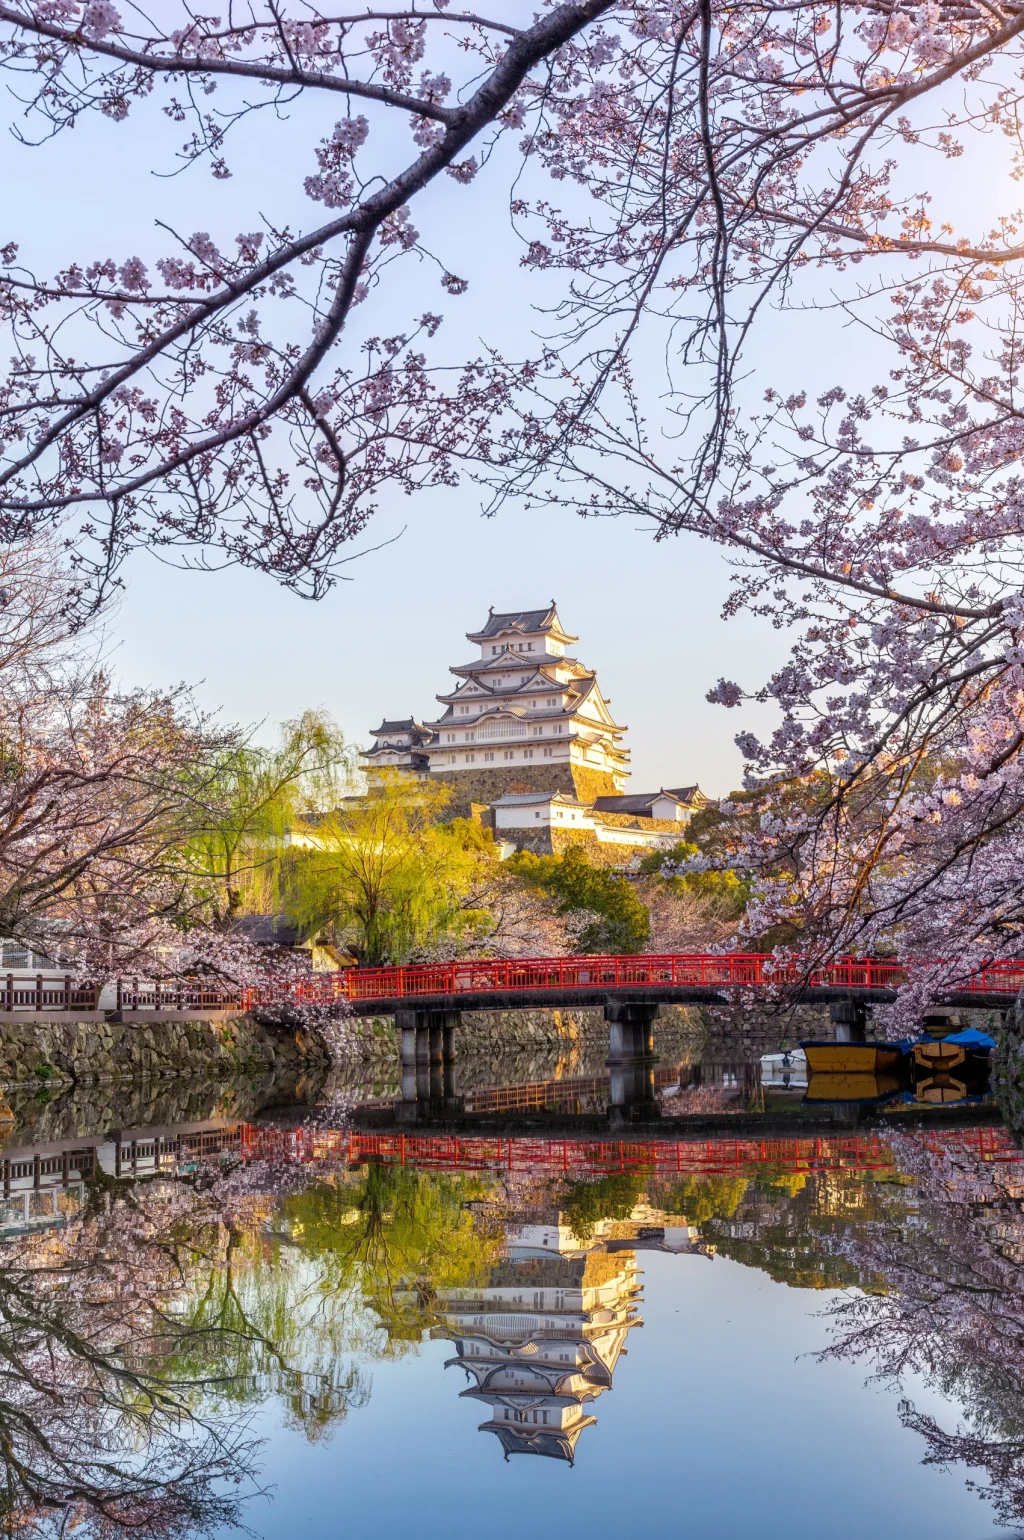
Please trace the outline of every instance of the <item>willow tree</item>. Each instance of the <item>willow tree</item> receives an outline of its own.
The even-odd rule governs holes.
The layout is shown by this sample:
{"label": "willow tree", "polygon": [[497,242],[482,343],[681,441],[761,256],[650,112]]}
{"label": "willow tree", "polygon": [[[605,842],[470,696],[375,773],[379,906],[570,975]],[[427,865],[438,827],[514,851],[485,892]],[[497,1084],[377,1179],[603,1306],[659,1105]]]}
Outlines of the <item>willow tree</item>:
{"label": "willow tree", "polygon": [[190,797],[193,826],[183,854],[196,888],[196,895],[215,925],[226,925],[242,913],[270,913],[278,907],[281,855],[293,826],[317,810],[335,805],[347,787],[353,768],[352,755],[336,725],[322,713],[307,711],[299,718],[283,724],[278,744],[267,748],[248,739],[231,744],[218,756]]}
{"label": "willow tree", "polygon": [[467,820],[443,821],[452,796],[449,787],[396,772],[380,772],[362,796],[346,800],[340,807],[294,828],[282,881],[287,910],[309,932],[331,933],[368,966],[405,962],[415,956],[435,955],[489,934],[493,923],[488,913],[474,904],[481,872],[498,859],[489,833]]}

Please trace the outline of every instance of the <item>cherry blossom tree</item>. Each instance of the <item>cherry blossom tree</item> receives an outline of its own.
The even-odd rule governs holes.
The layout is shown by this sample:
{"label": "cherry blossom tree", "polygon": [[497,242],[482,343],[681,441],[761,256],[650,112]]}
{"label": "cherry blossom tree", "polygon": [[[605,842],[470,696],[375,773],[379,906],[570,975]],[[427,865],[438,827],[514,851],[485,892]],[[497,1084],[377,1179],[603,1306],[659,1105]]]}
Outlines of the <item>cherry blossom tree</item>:
{"label": "cherry blossom tree", "polygon": [[152,953],[189,901],[188,874],[179,854],[193,805],[188,793],[210,778],[211,763],[233,735],[218,732],[192,708],[184,695],[116,691],[77,638],[72,646],[66,616],[67,575],[52,547],[36,545],[0,551],[0,700],[0,933],[73,962],[75,969],[95,978]]}
{"label": "cherry blossom tree", "polygon": [[[748,860],[770,869],[746,921],[757,934],[793,922],[820,952],[891,945],[931,952],[955,934],[954,974],[1017,942],[1022,713],[1019,434],[1019,216],[971,199],[966,230],[954,188],[960,163],[1004,149],[1008,177],[1020,171],[1021,14],[1014,5],[756,0],[583,0],[487,17],[440,1],[361,12],[254,3],[213,18],[176,8],[164,25],[106,0],[5,0],[0,5],[0,60],[13,87],[24,142],[64,132],[91,113],[121,123],[156,104],[183,132],[178,168],[226,181],[244,124],[303,101],[315,126],[296,172],[314,215],[300,230],[255,199],[245,230],[164,230],[157,255],[74,253],[51,275],[22,260],[13,230],[0,271],[0,301],[14,359],[0,391],[0,533],[15,541],[56,525],[71,544],[82,605],[105,593],[133,545],[262,568],[304,594],[322,594],[382,499],[475,474],[494,495],[649,520],[660,538],[687,533],[720,544],[738,564],[729,612],[746,609],[796,631],[791,660],[767,682],[720,682],[714,698],[734,707],[750,692],[776,704],[781,724],[769,741],[740,735],[762,801]],[[474,200],[498,177],[507,185],[526,298],[544,311],[535,344],[510,359],[485,342],[471,355],[446,352],[440,314],[408,304],[410,263],[435,263],[442,292],[460,297],[465,244],[494,239]],[[751,340],[770,309],[800,303],[831,309],[870,341],[864,380],[843,356],[821,390],[759,371],[760,406],[744,377]],[[416,225],[453,181],[468,201],[456,243],[430,251]],[[829,792],[803,805],[791,790],[825,778]]]}
{"label": "cherry blossom tree", "polygon": [[[549,71],[561,48],[612,7],[608,0],[561,4],[526,28],[435,7],[344,14],[268,4],[203,18],[181,4],[165,28],[107,3],[0,5],[0,60],[17,95],[28,90],[30,133],[57,134],[93,112],[121,122],[152,92],[186,135],[180,159],[227,179],[233,133],[257,111],[279,113],[299,98],[311,98],[324,126],[296,171],[316,213],[299,233],[253,205],[252,228],[234,237],[168,230],[165,251],[150,265],[131,252],[103,258],[72,257],[59,273],[46,277],[20,265],[14,238],[0,252],[0,311],[14,342],[14,360],[0,391],[0,519],[11,536],[70,518],[81,581],[103,593],[126,550],[141,543],[199,551],[265,570],[305,594],[323,593],[345,544],[364,528],[380,495],[451,482],[458,458],[484,456],[509,386],[508,371],[473,358],[450,370],[429,368],[426,351],[442,320],[434,313],[406,317],[387,336],[352,335],[353,310],[384,282],[401,292],[403,259],[424,255],[412,214],[414,199],[443,176],[469,185],[503,131],[522,129],[534,70]],[[467,283],[442,262],[439,286],[457,296]],[[453,59],[461,68],[457,87],[446,71]],[[396,158],[397,123],[408,135]]]}

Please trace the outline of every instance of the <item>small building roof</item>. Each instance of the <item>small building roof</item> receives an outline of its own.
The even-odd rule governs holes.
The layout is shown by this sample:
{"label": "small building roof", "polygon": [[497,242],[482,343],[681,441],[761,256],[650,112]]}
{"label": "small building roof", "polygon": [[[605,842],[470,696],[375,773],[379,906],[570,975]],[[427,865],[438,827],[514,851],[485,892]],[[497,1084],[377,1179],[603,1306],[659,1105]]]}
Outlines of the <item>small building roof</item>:
{"label": "small building roof", "polygon": [[284,914],[257,914],[238,917],[232,923],[230,932],[253,945],[295,948],[301,940],[301,929]]}
{"label": "small building roof", "polygon": [[424,741],[408,745],[398,745],[383,743],[377,743],[373,747],[359,751],[362,759],[370,759],[385,756],[409,756],[413,761],[426,763],[426,752],[428,735],[424,734]]}
{"label": "small building roof", "polygon": [[518,794],[506,794],[492,803],[493,807],[512,806],[558,802],[570,806],[583,808],[588,805],[559,791],[551,792],[524,793]]}
{"label": "small building roof", "polygon": [[383,720],[379,728],[371,731],[373,736],[403,732],[424,732],[423,726],[410,716],[408,719]]}
{"label": "small building roof", "polygon": [[667,789],[667,794],[673,796],[683,804],[706,804],[709,800],[697,784],[689,786]]}
{"label": "small building roof", "polygon": [[681,806],[685,805],[684,799],[674,792],[661,790],[651,793],[604,796],[596,798],[593,804],[595,811],[638,814],[650,816],[650,810],[655,802],[667,798]]}

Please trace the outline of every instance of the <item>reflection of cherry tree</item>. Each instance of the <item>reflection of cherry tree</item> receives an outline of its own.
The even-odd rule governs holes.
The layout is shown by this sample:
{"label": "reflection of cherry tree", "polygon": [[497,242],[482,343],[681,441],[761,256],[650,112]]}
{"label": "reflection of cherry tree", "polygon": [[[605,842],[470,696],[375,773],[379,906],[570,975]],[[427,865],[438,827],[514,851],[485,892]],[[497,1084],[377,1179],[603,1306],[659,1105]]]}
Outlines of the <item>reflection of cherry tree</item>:
{"label": "reflection of cherry tree", "polygon": [[9,1529],[42,1537],[76,1528],[87,1540],[114,1540],[134,1529],[149,1540],[198,1535],[238,1519],[240,1492],[252,1487],[254,1444],[245,1431],[248,1409],[273,1402],[310,1440],[321,1440],[370,1397],[367,1363],[409,1352],[436,1318],[433,1302],[438,1287],[469,1283],[482,1275],[497,1254],[500,1237],[495,1225],[466,1207],[485,1192],[479,1181],[371,1167],[360,1173],[288,1173],[259,1191],[253,1182],[204,1177],[200,1185],[163,1179],[125,1186],[61,1230],[10,1241],[0,1247],[0,1508]]}
{"label": "reflection of cherry tree", "polygon": [[133,1530],[151,1537],[194,1536],[237,1518],[240,1485],[251,1476],[252,1443],[240,1425],[194,1411],[201,1383],[174,1372],[173,1358],[156,1349],[167,1341],[166,1303],[175,1294],[211,1228],[190,1223],[197,1200],[195,1194],[161,1183],[140,1194],[130,1194],[59,1233],[8,1243],[0,1254],[0,1500],[6,1532],[42,1536],[69,1532],[109,1540]]}
{"label": "reflection of cherry tree", "polygon": [[834,1310],[835,1338],[826,1356],[869,1361],[879,1375],[897,1385],[908,1372],[922,1375],[928,1385],[962,1405],[961,1420],[952,1428],[903,1399],[900,1409],[902,1422],[925,1438],[927,1464],[963,1464],[987,1478],[987,1491],[1001,1519],[1018,1521],[1024,1514],[1024,1392],[1020,1378],[1024,1360],[1024,1159],[983,1160],[964,1143],[946,1137],[938,1149],[923,1135],[904,1135],[893,1139],[900,1166],[915,1178],[914,1197],[898,1220],[892,1213],[836,1239],[837,1246],[862,1277],[872,1274],[884,1279],[885,1293],[848,1295]]}

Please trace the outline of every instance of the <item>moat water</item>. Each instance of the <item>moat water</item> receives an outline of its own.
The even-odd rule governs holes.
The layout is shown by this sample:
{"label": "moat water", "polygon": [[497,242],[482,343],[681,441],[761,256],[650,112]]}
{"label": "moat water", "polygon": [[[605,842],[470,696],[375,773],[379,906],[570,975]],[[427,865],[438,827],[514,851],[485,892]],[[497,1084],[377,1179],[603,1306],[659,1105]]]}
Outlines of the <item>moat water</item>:
{"label": "moat water", "polygon": [[905,1090],[824,1106],[807,1103],[803,1086],[763,1085],[758,1063],[726,1060],[707,1050],[640,1073],[625,1099],[601,1063],[537,1062],[519,1077],[483,1062],[460,1064],[460,1096],[402,1103],[395,1075],[303,1085],[186,1083],[11,1098],[17,1123],[5,1142],[0,1222],[0,1430],[7,1455],[5,1513],[9,1533],[162,1536],[463,1537],[670,1535],[968,1540],[1024,1530],[1024,1157],[983,1085],[935,1106]]}

